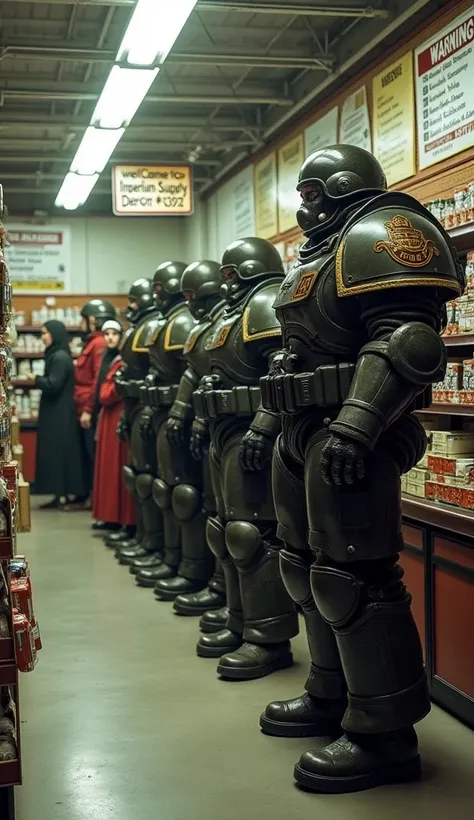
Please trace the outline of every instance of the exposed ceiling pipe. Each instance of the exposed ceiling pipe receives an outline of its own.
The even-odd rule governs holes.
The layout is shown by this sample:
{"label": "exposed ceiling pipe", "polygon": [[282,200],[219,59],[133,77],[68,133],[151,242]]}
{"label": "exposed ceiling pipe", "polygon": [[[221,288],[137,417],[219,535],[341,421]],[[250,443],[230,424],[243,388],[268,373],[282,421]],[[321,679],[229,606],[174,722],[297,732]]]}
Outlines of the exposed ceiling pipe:
{"label": "exposed ceiling pipe", "polygon": [[[151,94],[146,96],[145,103],[161,103],[209,105],[243,105],[260,105],[265,104],[286,107],[293,107],[294,101],[284,96],[278,97],[273,97],[266,95],[259,97],[244,95],[240,96],[224,95],[216,95],[204,96],[176,94],[166,95]],[[100,97],[100,92],[74,91],[53,91],[45,90],[2,88],[0,92],[6,98],[18,99],[73,100],[95,101]]]}

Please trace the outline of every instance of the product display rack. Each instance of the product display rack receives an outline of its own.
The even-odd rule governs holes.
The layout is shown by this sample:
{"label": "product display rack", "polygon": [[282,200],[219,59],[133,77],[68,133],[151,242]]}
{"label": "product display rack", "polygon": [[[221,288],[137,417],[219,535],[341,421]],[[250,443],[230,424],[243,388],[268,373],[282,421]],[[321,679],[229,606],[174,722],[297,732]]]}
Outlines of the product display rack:
{"label": "product display rack", "polygon": [[[413,611],[421,636],[433,700],[474,728],[474,655],[472,651],[471,623],[474,617],[474,511],[409,495],[402,495],[403,531],[406,548],[401,556],[407,586],[413,597]],[[418,412],[422,418],[451,417],[449,427],[454,430],[462,429],[463,421],[474,421],[474,404],[434,404]],[[444,336],[444,341],[448,349],[448,357],[472,358],[474,349],[474,333]],[[474,249],[474,222],[449,230],[461,259],[469,251]]]}

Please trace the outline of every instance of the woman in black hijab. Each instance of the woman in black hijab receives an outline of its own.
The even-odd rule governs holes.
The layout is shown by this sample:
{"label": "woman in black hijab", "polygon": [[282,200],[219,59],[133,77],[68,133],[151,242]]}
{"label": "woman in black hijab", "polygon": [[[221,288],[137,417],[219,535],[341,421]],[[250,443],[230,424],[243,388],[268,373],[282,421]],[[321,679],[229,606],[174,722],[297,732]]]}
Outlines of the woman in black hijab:
{"label": "woman in black hijab", "polygon": [[47,322],[42,329],[41,336],[45,346],[45,372],[44,377],[29,373],[29,377],[42,392],[39,410],[36,459],[35,490],[37,494],[54,494],[53,500],[42,507],[48,509],[57,508],[71,496],[84,496],[87,492],[80,443],[80,436],[73,399],[74,377],[74,366],[69,347],[67,330],[62,322],[53,320]]}

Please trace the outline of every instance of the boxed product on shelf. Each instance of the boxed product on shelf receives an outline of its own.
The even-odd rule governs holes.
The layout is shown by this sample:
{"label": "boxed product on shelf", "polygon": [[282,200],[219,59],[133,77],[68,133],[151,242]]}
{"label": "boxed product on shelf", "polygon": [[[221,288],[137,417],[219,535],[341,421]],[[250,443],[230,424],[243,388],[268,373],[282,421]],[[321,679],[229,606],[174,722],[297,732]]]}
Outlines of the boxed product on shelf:
{"label": "boxed product on shelf", "polygon": [[21,474],[18,484],[18,504],[19,508],[18,525],[18,532],[29,532],[31,529],[30,495],[30,484],[24,480]]}
{"label": "boxed product on shelf", "polygon": [[440,474],[451,477],[457,478],[461,480],[463,484],[474,484],[474,458],[467,458],[447,457],[430,453],[427,459],[427,466],[430,473]]}
{"label": "boxed product on shelf", "polygon": [[474,433],[470,432],[459,432],[440,430],[433,430],[431,433],[431,453],[444,456],[459,455],[474,455]]}
{"label": "boxed product on shelf", "polygon": [[462,361],[452,361],[447,364],[445,376],[440,382],[433,384],[432,395],[432,399],[433,403],[459,403],[459,395],[458,391],[463,387],[463,365]]}
{"label": "boxed product on shelf", "polygon": [[419,467],[415,467],[406,474],[405,479],[405,487],[404,491],[409,494],[421,498],[425,497],[425,483],[429,475],[428,471]]}

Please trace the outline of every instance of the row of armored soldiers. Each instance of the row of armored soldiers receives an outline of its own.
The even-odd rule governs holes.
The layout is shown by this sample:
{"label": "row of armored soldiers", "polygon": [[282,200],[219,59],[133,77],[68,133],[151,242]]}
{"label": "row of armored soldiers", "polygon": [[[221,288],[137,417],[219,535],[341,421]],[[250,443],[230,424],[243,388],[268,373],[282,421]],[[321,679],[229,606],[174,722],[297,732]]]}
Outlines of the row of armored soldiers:
{"label": "row of armored soldiers", "polygon": [[296,610],[282,582],[278,566],[276,520],[271,488],[271,447],[260,453],[260,428],[271,433],[271,446],[280,430],[280,418],[260,408],[259,378],[268,372],[268,361],[281,346],[281,329],[272,306],[283,278],[283,265],[276,248],[264,239],[250,238],[234,243],[225,253],[221,264],[205,260],[188,265],[169,261],[159,266],[152,281],[138,280],[129,291],[129,309],[134,321],[121,351],[125,367],[116,383],[126,407],[120,433],[130,438],[131,464],[126,469],[126,482],[136,500],[138,527],[137,543],[118,547],[119,562],[129,564],[140,586],[153,586],[158,600],[173,601],[176,613],[201,615],[203,634],[196,647],[199,656],[220,658],[218,671],[221,676],[247,680],[292,664],[289,639],[299,632]]}
{"label": "row of armored soldiers", "polygon": [[151,284],[141,279],[129,292],[134,322],[123,347],[124,368],[117,383],[126,408],[119,432],[130,439],[132,459],[125,478],[137,504],[138,534],[135,544],[118,543],[118,560],[129,563],[140,585],[153,585],[159,600],[173,600],[177,613],[203,613],[197,654],[218,658],[221,676],[245,681],[291,665],[290,639],[298,632],[297,605],[303,613],[312,663],[303,696],[269,705],[260,719],[264,733],[282,736],[334,735],[336,740],[303,755],[294,770],[297,782],[316,791],[341,792],[420,777],[420,763],[414,724],[429,712],[430,704],[420,642],[397,556],[402,547],[400,477],[420,460],[427,440],[414,410],[429,403],[429,386],[443,376],[447,357],[440,333],[446,321],[445,301],[462,292],[465,279],[448,234],[425,208],[408,195],[388,192],[383,170],[372,154],[344,144],[320,150],[304,161],[297,187],[302,199],[296,216],[307,240],[287,277],[273,245],[257,238],[239,240],[226,248],[221,265],[209,262],[162,264]]}

